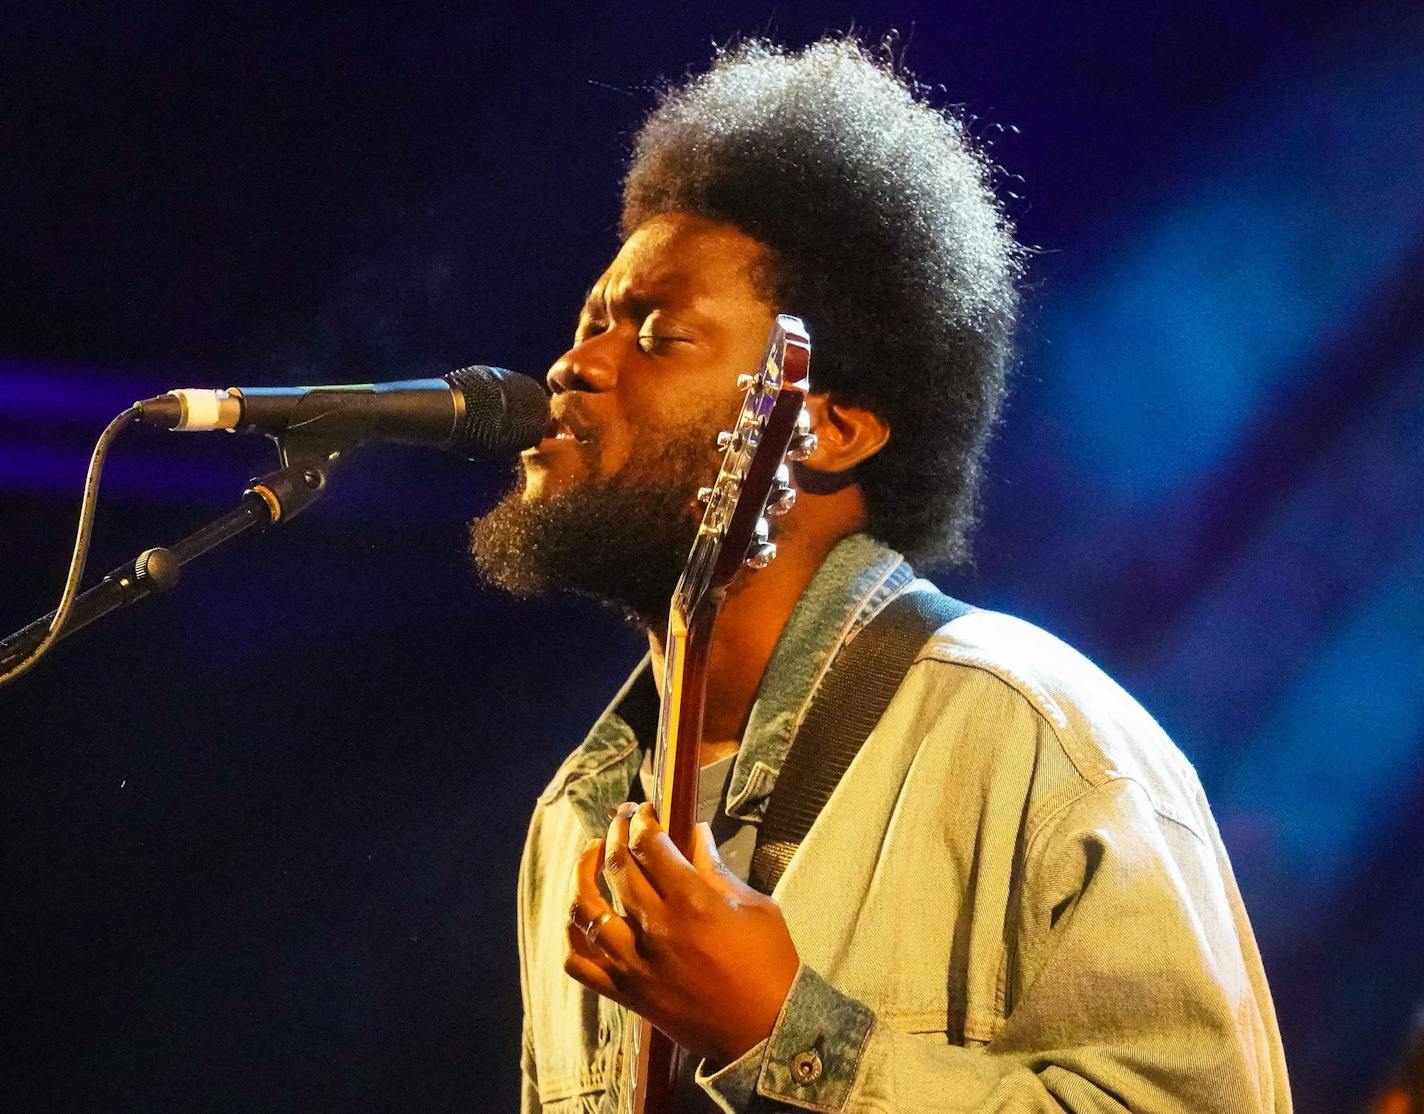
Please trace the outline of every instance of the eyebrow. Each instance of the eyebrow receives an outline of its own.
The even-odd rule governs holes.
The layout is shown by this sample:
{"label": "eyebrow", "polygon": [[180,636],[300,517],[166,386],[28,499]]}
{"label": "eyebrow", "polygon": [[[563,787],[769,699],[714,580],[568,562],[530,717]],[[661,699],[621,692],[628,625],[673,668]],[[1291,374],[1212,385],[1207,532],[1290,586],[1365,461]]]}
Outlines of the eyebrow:
{"label": "eyebrow", "polygon": [[607,286],[601,288],[596,284],[586,294],[579,316],[590,316],[601,315],[611,308],[621,309],[630,316],[643,316],[662,305],[666,296],[655,288],[649,289],[624,287],[618,296],[610,301],[607,295]]}

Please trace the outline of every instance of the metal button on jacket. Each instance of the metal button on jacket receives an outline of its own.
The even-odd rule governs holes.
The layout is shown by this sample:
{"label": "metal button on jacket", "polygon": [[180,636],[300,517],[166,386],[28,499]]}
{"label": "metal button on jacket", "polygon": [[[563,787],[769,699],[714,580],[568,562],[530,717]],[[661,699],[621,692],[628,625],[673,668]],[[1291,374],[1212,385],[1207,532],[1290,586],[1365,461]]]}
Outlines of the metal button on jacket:
{"label": "metal button on jacket", "polygon": [[791,1071],[794,1079],[801,1085],[808,1085],[815,1082],[822,1074],[822,1062],[818,1053],[812,1049],[797,1054],[792,1060]]}

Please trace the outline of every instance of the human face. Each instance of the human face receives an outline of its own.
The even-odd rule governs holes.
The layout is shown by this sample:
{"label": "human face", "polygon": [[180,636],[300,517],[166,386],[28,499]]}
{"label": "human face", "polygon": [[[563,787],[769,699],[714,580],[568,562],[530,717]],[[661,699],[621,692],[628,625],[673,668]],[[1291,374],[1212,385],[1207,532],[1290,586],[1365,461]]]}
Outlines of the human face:
{"label": "human face", "polygon": [[[766,263],[762,245],[735,228],[679,213],[651,219],[633,233],[592,289],[579,316],[573,346],[551,366],[547,379],[553,396],[550,435],[522,456],[524,501],[541,500],[584,484],[607,480],[651,457],[673,432],[697,424],[730,425],[739,404],[735,377],[758,366],[775,313],[756,281]],[[716,467],[709,439],[709,461]]]}
{"label": "human face", "polygon": [[613,603],[649,625],[665,614],[700,519],[696,488],[712,482],[717,466],[716,432],[733,424],[741,402],[735,377],[758,368],[774,313],[755,285],[764,254],[756,242],[732,228],[684,216],[667,216],[651,221],[635,232],[591,291],[579,319],[573,346],[550,369],[548,380],[554,395],[549,436],[521,457],[522,482],[471,527],[471,555],[485,580],[520,597],[568,591]]}

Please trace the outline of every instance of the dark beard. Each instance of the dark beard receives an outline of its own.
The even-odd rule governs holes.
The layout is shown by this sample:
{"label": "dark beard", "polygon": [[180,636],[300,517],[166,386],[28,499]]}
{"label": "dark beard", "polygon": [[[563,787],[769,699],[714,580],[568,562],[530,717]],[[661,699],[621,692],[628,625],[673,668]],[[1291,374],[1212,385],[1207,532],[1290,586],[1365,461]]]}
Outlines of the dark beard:
{"label": "dark beard", "polygon": [[471,522],[471,553],[482,578],[520,598],[564,592],[586,596],[623,608],[631,618],[648,625],[661,625],[696,534],[699,518],[694,500],[698,486],[713,482],[717,460],[712,448],[716,423],[676,431],[656,458],[632,461],[614,477],[592,477],[555,495],[529,502],[523,501],[523,476],[489,513]]}

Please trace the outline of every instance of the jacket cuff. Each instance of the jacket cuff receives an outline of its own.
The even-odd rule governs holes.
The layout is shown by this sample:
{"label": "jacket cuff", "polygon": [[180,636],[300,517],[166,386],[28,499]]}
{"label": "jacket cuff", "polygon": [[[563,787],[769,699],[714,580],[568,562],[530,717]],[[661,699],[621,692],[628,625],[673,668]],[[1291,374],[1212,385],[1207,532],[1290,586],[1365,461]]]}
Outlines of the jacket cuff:
{"label": "jacket cuff", "polygon": [[813,970],[803,965],[799,970],[769,1038],[711,1076],[698,1072],[698,1084],[726,1110],[746,1110],[754,1093],[797,1108],[837,1113],[843,1110],[851,1094],[861,1059],[875,1021],[870,1008],[835,989]]}

